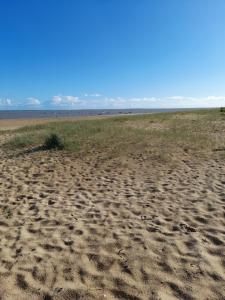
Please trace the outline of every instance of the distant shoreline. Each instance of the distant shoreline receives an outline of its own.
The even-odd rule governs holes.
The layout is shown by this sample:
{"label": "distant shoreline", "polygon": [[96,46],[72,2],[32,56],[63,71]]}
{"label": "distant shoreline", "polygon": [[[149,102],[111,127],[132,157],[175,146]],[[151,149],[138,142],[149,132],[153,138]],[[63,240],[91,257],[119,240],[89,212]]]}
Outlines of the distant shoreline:
{"label": "distant shoreline", "polygon": [[57,118],[78,117],[101,116],[105,116],[122,115],[127,114],[129,115],[134,114],[151,113],[170,112],[183,111],[201,109],[199,108],[175,108],[173,109],[98,109],[76,110],[0,110],[0,120],[4,120],[33,119],[44,119]]}
{"label": "distant shoreline", "polygon": [[[51,122],[68,121],[75,121],[93,119],[107,118],[117,116],[149,114],[168,112],[178,112],[195,110],[199,110],[201,108],[189,108],[187,109],[135,109],[127,110],[129,109],[117,110],[113,109],[109,110],[88,110],[70,111],[62,110],[54,111],[48,110],[39,111],[35,110],[17,111],[14,110],[10,111],[0,111],[0,131],[13,130],[26,126],[36,125],[43,124]],[[56,111],[59,114],[55,114]]]}

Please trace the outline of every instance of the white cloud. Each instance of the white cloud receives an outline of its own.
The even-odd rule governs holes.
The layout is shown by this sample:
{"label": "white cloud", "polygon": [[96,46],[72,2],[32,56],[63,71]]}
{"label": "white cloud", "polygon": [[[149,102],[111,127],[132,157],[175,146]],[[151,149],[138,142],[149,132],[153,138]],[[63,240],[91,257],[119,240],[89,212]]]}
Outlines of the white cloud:
{"label": "white cloud", "polygon": [[48,108],[53,106],[60,108],[67,108],[88,109],[94,108],[98,109],[100,108],[105,109],[116,108],[120,109],[127,108],[169,108],[179,108],[212,107],[218,107],[225,106],[225,96],[217,96],[193,97],[188,97],[176,95],[175,96],[155,97],[131,97],[127,98],[123,97],[104,97],[99,94],[84,94],[88,96],[81,98],[71,95],[56,95],[52,97],[52,99],[44,102],[34,97],[30,97],[24,100],[14,100],[7,98],[0,98],[0,105],[1,109],[10,107],[10,109],[14,108],[23,107],[30,106],[28,105],[38,106],[42,104],[42,106]]}
{"label": "white cloud", "polygon": [[83,95],[86,97],[100,97],[103,96],[99,93],[94,93],[90,94],[86,93]]}
{"label": "white cloud", "polygon": [[11,106],[12,104],[12,100],[8,98],[4,99],[0,99],[0,105],[3,106]]}
{"label": "white cloud", "polygon": [[79,97],[69,95],[65,96],[57,95],[59,96],[53,96],[52,100],[52,104],[57,105],[74,105],[82,102],[79,98]]}
{"label": "white cloud", "polygon": [[170,97],[165,97],[164,99],[167,104],[171,103],[176,107],[213,107],[224,106],[225,104],[225,96],[218,96],[198,97],[193,97],[177,96],[174,96]]}
{"label": "white cloud", "polygon": [[7,98],[6,101],[7,105],[12,105],[12,103],[11,99]]}
{"label": "white cloud", "polygon": [[93,94],[90,94],[91,97],[101,97],[101,94],[97,93]]}
{"label": "white cloud", "polygon": [[106,108],[165,108],[185,108],[216,107],[225,106],[225,96],[218,96],[196,97],[174,96],[170,96],[166,97],[140,97],[130,98],[116,97],[114,98],[110,97],[106,97],[102,99],[87,101],[87,106],[93,105],[97,108],[101,107]]}
{"label": "white cloud", "polygon": [[80,102],[81,101],[78,97],[72,96],[64,96],[64,101],[70,103],[71,104],[75,104]]}
{"label": "white cloud", "polygon": [[145,97],[146,98],[134,98],[114,97],[102,97],[98,98],[95,98],[83,100],[81,102],[82,108],[97,108],[95,109],[102,108],[130,108],[135,108],[146,107],[153,104],[157,101],[157,98],[153,97],[149,98]]}
{"label": "white cloud", "polygon": [[62,100],[62,97],[60,96],[53,96],[52,101],[53,104],[60,104]]}
{"label": "white cloud", "polygon": [[29,97],[28,99],[27,97],[28,103],[28,105],[40,105],[41,103],[42,102],[38,99],[33,97]]}
{"label": "white cloud", "polygon": [[132,97],[128,98],[122,97],[95,97],[83,100],[73,96],[54,96],[53,99],[53,103],[56,104],[71,106],[71,107],[76,104],[76,107],[81,109],[96,108],[96,109],[101,108],[105,109],[116,108],[120,109],[127,108],[174,108],[209,107],[214,107],[225,106],[225,96],[211,96],[199,98],[191,97],[179,96],[157,97]]}

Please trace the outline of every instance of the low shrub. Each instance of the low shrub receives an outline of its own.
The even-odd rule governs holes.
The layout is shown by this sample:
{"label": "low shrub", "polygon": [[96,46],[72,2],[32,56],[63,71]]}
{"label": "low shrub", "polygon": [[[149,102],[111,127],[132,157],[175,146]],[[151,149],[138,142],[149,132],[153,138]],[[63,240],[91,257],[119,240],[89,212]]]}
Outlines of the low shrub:
{"label": "low shrub", "polygon": [[60,150],[64,148],[64,146],[60,138],[57,134],[53,134],[53,133],[46,137],[46,138],[44,142],[43,148],[47,150],[56,149],[60,149]]}

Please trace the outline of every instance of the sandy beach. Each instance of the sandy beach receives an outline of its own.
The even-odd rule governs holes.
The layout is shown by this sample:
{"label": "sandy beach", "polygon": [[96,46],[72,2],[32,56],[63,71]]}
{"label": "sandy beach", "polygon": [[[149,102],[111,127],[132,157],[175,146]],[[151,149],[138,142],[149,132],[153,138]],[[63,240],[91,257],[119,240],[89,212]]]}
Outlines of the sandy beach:
{"label": "sandy beach", "polygon": [[[4,300],[25,299],[90,299],[161,300],[184,299],[225,300],[225,165],[220,156],[220,151],[214,151],[212,155],[206,159],[184,152],[176,165],[161,163],[140,152],[128,155],[120,159],[103,160],[99,153],[84,157],[73,157],[62,151],[47,151],[16,155],[10,155],[1,148],[0,175],[0,298]],[[0,136],[2,144],[15,133],[9,133]],[[9,121],[12,128],[18,126],[18,122]]]}
{"label": "sandy beach", "polygon": [[83,116],[69,117],[65,117],[53,118],[55,117],[49,118],[32,118],[12,119],[0,119],[0,131],[13,130],[18,129],[25,126],[32,126],[50,123],[53,122],[57,122],[74,121],[85,120],[98,119],[109,118],[112,116],[106,116],[102,115],[104,116]]}

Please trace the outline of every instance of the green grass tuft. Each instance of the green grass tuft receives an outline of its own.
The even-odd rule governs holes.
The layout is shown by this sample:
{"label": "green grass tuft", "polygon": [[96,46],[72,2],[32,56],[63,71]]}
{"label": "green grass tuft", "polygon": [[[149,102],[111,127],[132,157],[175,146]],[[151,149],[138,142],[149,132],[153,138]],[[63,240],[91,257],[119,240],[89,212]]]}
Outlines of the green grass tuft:
{"label": "green grass tuft", "polygon": [[43,149],[47,150],[56,149],[61,150],[65,147],[64,146],[60,138],[57,134],[56,134],[53,133],[46,137],[46,138],[44,142]]}

